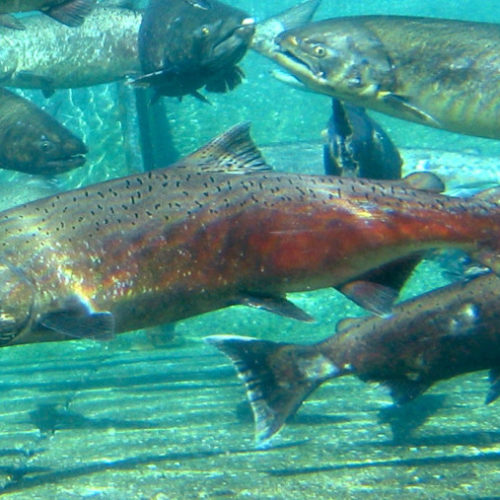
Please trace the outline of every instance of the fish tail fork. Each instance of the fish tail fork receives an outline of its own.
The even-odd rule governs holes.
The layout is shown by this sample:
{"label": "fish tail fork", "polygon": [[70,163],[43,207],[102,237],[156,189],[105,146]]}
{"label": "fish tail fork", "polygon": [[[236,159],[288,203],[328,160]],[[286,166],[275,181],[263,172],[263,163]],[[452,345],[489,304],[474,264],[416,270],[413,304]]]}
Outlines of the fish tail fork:
{"label": "fish tail fork", "polygon": [[259,340],[253,338],[230,335],[216,335],[204,338],[206,342],[216,347],[229,357],[233,363],[239,377],[245,385],[248,398],[254,415],[256,442],[260,445],[269,439],[281,429],[288,417],[294,415],[307,396],[326,380],[339,374],[337,367],[318,352],[315,346],[307,346]]}

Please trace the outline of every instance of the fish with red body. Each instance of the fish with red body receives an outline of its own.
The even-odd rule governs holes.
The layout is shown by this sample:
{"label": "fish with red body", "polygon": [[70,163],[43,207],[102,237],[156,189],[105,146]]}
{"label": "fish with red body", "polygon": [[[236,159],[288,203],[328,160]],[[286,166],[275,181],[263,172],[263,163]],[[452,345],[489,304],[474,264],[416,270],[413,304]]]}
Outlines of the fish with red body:
{"label": "fish with red body", "polygon": [[295,413],[309,394],[325,381],[352,373],[364,381],[380,382],[389,387],[393,399],[399,404],[412,400],[438,381],[474,371],[489,369],[491,385],[485,403],[493,402],[500,394],[500,278],[491,272],[467,281],[463,281],[438,289],[395,306],[392,315],[383,318],[375,316],[345,320],[339,323],[337,333],[323,341],[313,345],[281,343],[228,335],[206,337],[207,342],[216,346],[232,360],[240,378],[244,381],[256,421],[256,438],[261,441],[268,439],[281,429],[287,418]]}
{"label": "fish with red body", "polygon": [[500,204],[482,199],[455,199],[427,191],[413,189],[401,181],[380,181],[270,172],[250,138],[248,124],[238,125],[174,166],[101,183],[38,200],[0,213],[0,341],[2,345],[83,337],[108,337],[115,333],[171,322],[231,305],[245,304],[304,320],[312,318],[285,299],[286,293],[334,286],[358,296],[378,295],[378,270],[409,255],[440,247],[458,247],[500,272]]}

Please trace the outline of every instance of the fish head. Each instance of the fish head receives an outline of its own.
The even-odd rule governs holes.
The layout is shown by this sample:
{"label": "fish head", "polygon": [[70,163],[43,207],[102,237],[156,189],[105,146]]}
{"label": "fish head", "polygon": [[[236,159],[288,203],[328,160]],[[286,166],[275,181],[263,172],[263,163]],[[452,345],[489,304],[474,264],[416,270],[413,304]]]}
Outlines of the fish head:
{"label": "fish head", "polygon": [[387,90],[394,86],[394,73],[389,56],[380,41],[363,27],[335,19],[308,24],[303,27],[282,32],[276,39],[277,52],[272,57],[311,90],[347,100],[354,99],[358,102],[378,94],[382,89]]}
{"label": "fish head", "polygon": [[30,122],[17,122],[3,133],[3,142],[0,160],[1,167],[33,174],[53,175],[68,171],[81,166],[85,163],[85,155],[88,150],[84,143],[54,119],[47,115],[43,123],[38,121]]}
{"label": "fish head", "polygon": [[[142,68],[148,74],[156,72],[157,76],[151,80],[161,95],[180,96],[191,93],[204,86],[209,90],[224,91],[231,89],[241,81],[241,71],[236,68],[236,64],[243,57],[250,45],[255,29],[255,22],[243,11],[213,0],[193,1],[169,1],[168,7],[160,0],[152,3],[149,9],[145,14],[139,35],[139,50]],[[217,90],[216,80],[222,80],[228,85],[223,85]],[[159,15],[154,17],[156,6]]]}
{"label": "fish head", "polygon": [[255,22],[242,11],[223,4],[215,6],[208,12],[212,13],[211,19],[207,19],[203,24],[194,30],[192,42],[194,48],[193,52],[198,54],[200,65],[206,70],[217,71],[227,66],[232,66],[242,59],[248,48],[255,30]]}
{"label": "fish head", "polygon": [[26,277],[21,270],[13,266],[0,258],[0,346],[6,345],[11,343],[24,332],[28,329],[32,321],[35,301],[35,289],[33,285]]}

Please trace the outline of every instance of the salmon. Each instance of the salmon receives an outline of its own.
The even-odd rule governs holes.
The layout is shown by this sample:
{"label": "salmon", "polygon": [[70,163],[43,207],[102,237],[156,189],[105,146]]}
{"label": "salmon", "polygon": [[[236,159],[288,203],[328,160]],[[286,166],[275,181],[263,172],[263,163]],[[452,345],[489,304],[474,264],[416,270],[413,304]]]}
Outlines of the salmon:
{"label": "salmon", "polygon": [[500,394],[500,333],[498,327],[500,320],[500,278],[491,272],[478,277],[443,287],[395,306],[392,315],[383,318],[375,316],[344,320],[338,324],[337,333],[315,345],[304,345],[274,342],[230,335],[207,336],[206,341],[219,349],[232,360],[240,378],[246,385],[248,397],[255,417],[257,442],[265,442],[281,429],[287,418],[295,413],[303,402],[318,386],[331,379],[352,374],[364,381],[378,382],[388,387],[396,404],[403,404],[415,398],[438,381],[480,370],[490,369],[490,386],[485,403],[492,403]]}
{"label": "salmon", "polygon": [[381,276],[383,270],[409,256],[418,255],[429,249],[448,247],[462,249],[496,272],[500,272],[500,204],[480,197],[468,199],[452,198],[427,190],[415,189],[406,181],[382,181],[272,172],[250,138],[248,123],[238,125],[172,166],[72,190],[0,212],[0,344],[8,344],[83,337],[108,338],[114,334],[178,320],[240,303],[302,320],[313,318],[286,299],[287,293],[334,286],[364,306],[382,314],[389,312],[394,298]]}

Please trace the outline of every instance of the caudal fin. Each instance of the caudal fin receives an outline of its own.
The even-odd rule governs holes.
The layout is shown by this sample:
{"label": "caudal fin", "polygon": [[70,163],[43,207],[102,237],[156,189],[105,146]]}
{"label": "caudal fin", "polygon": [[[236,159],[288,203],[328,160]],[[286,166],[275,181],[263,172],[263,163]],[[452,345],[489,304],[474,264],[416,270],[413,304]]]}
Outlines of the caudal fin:
{"label": "caudal fin", "polygon": [[281,32],[302,26],[310,22],[322,0],[308,0],[300,4],[290,8],[261,22],[257,23],[254,35],[252,38],[251,47],[254,50],[270,57],[272,53],[276,48],[274,40]]}
{"label": "caudal fin", "polygon": [[335,376],[338,372],[337,368],[318,352],[316,346],[305,346],[260,340],[246,337],[227,335],[216,335],[204,338],[206,342],[215,346],[231,359],[239,377],[245,384],[248,399],[254,412],[256,442],[261,443],[269,439],[281,429],[289,416],[293,415],[311,392],[327,379]]}

